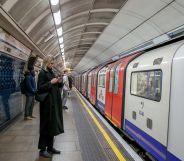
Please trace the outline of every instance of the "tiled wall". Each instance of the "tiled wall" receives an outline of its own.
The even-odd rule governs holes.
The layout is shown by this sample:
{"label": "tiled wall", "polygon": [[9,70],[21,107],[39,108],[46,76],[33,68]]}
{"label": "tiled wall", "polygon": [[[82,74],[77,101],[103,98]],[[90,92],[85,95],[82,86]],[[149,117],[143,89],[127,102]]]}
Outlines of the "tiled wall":
{"label": "tiled wall", "polygon": [[21,97],[20,88],[20,82],[23,75],[23,71],[25,63],[25,62],[21,60],[10,56],[0,51],[0,127],[20,113],[22,109]]}

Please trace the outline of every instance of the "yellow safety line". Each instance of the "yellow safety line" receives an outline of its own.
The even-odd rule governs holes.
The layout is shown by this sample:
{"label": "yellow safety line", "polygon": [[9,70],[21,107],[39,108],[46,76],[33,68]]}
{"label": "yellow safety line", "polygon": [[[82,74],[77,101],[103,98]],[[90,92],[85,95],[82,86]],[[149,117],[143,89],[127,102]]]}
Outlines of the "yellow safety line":
{"label": "yellow safety line", "polygon": [[126,161],[126,160],[122,155],[119,150],[113,142],[107,133],[100,124],[94,115],[91,111],[87,106],[86,104],[82,99],[77,92],[76,92],[83,106],[89,114],[95,123],[98,128],[101,132],[108,143],[116,155],[119,160],[122,161]]}

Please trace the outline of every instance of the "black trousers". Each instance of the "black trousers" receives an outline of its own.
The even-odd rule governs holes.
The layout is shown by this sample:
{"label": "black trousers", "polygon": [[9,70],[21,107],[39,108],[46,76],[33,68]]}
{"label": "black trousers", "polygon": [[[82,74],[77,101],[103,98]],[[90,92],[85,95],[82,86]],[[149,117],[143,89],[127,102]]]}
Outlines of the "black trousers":
{"label": "black trousers", "polygon": [[54,136],[46,135],[40,135],[39,139],[38,148],[38,149],[42,150],[46,150],[46,147],[48,149],[52,149],[53,148]]}

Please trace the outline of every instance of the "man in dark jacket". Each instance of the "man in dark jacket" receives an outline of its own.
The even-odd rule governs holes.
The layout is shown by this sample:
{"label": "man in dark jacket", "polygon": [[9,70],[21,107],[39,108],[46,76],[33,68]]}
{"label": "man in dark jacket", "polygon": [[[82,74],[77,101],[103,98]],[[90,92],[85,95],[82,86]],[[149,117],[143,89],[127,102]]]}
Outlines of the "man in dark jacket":
{"label": "man in dark jacket", "polygon": [[26,119],[24,120],[33,120],[31,119],[36,117],[34,116],[33,115],[34,99],[35,94],[36,90],[36,86],[35,77],[34,69],[33,67],[29,67],[28,70],[30,70],[25,73],[26,85],[26,89],[25,93],[26,97],[25,112],[24,118]]}

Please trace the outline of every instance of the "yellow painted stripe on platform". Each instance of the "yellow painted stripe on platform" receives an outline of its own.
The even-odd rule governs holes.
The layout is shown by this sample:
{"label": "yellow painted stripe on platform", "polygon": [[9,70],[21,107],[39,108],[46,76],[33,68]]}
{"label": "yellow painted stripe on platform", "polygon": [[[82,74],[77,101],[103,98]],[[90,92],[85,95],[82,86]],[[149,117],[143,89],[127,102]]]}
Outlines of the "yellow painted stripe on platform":
{"label": "yellow painted stripe on platform", "polygon": [[106,140],[107,141],[114,152],[119,160],[122,161],[126,161],[126,160],[123,156],[119,150],[113,142],[107,133],[100,124],[94,115],[91,111],[87,106],[86,104],[82,99],[78,93],[76,92],[82,104],[91,117],[95,123],[96,125],[99,129],[103,135]]}

